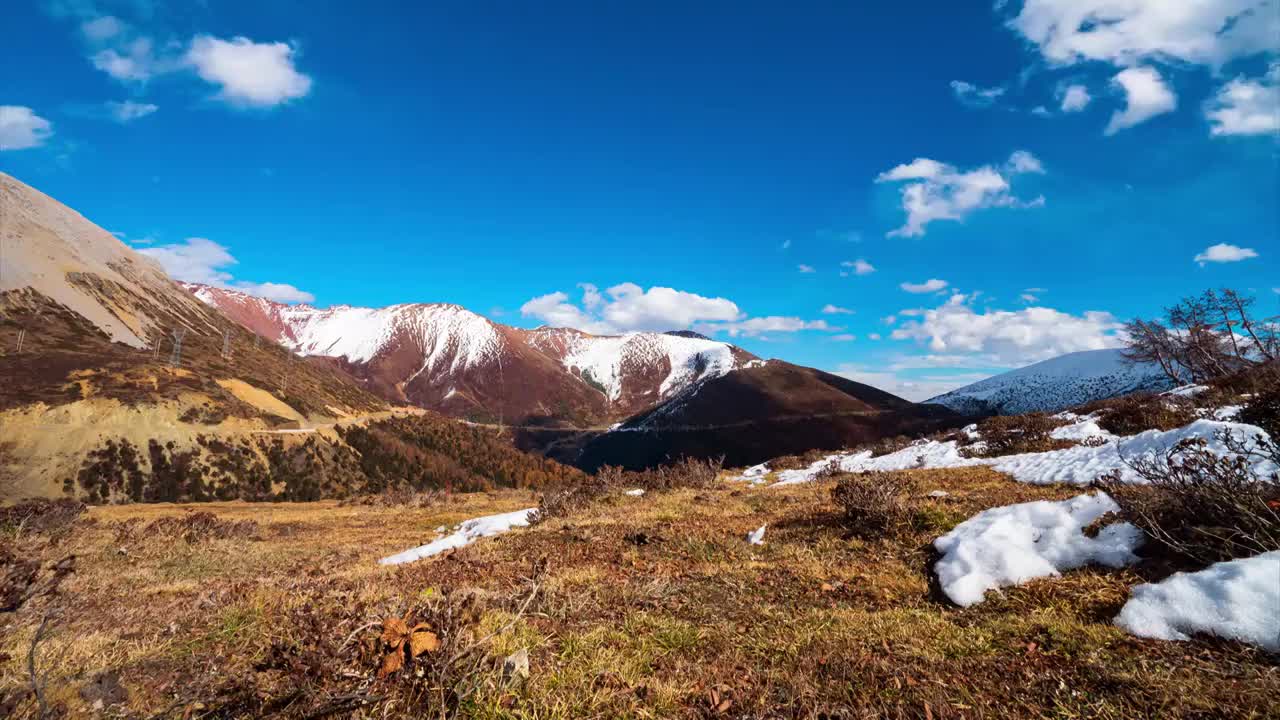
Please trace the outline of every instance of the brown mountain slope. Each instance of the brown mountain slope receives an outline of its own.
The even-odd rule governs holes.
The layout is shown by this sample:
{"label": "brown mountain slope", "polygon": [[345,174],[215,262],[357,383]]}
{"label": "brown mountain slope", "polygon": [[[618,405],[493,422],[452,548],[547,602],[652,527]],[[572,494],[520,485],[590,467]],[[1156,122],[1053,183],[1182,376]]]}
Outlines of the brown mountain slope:
{"label": "brown mountain slope", "polygon": [[633,468],[657,465],[683,456],[702,457],[724,456],[728,465],[749,465],[783,454],[798,453],[813,449],[836,449],[899,435],[916,435],[959,424],[963,418],[941,406],[914,404],[889,393],[824,372],[775,360],[771,360],[709,381],[645,413],[635,416],[614,430],[587,440],[573,461],[582,468],[592,470],[606,464]]}

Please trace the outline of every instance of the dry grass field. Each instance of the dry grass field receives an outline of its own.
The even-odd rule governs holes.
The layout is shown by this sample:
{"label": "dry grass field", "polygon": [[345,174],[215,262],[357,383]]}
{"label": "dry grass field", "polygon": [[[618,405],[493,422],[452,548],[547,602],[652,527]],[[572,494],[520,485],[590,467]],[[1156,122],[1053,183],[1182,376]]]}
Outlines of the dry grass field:
{"label": "dry grass field", "polygon": [[[430,498],[427,506],[335,503],[94,506],[68,523],[51,517],[12,521],[2,528],[9,587],[22,586],[20,609],[0,614],[0,716],[22,718],[70,716],[151,718],[313,717],[646,718],[1033,718],[1280,717],[1280,670],[1276,658],[1242,645],[1213,640],[1173,643],[1136,639],[1110,624],[1132,585],[1164,572],[1147,564],[1124,570],[1088,569],[991,594],[985,602],[962,611],[946,602],[931,579],[932,539],[980,509],[1021,501],[1070,497],[1078,488],[1019,485],[986,468],[913,472],[917,529],[893,540],[851,537],[830,498],[833,480],[778,489],[722,482],[709,489],[606,495],[576,513],[406,566],[380,566],[377,559],[435,538],[437,527],[538,504],[536,494],[511,490]],[[767,523],[764,545],[748,545],[746,533]],[[527,677],[514,657],[522,650],[528,653]],[[404,667],[382,675],[391,655]],[[941,488],[949,498],[923,497]]]}

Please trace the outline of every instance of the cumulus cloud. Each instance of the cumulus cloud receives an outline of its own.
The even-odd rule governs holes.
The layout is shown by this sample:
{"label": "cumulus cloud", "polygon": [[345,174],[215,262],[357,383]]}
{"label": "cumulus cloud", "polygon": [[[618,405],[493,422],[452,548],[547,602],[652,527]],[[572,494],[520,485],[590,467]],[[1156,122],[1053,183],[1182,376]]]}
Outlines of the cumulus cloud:
{"label": "cumulus cloud", "polygon": [[827,304],[822,308],[821,312],[825,314],[855,314],[854,310],[834,305],[835,304]]}
{"label": "cumulus cloud", "polygon": [[954,80],[950,82],[950,86],[957,100],[968,107],[988,107],[995,103],[1006,91],[1004,87],[983,88],[964,81]]}
{"label": "cumulus cloud", "polygon": [[1079,112],[1083,110],[1088,106],[1092,98],[1086,86],[1078,84],[1072,84],[1061,90],[1060,97],[1061,103],[1060,108],[1062,112],[1066,113]]}
{"label": "cumulus cloud", "polygon": [[860,276],[869,274],[875,272],[875,268],[868,262],[863,259],[858,259],[854,261],[845,261],[841,263],[843,269],[840,273],[841,277],[846,277],[851,274]]}
{"label": "cumulus cloud", "polygon": [[[930,279],[922,283],[913,283],[905,282],[900,284],[900,288],[908,293],[919,294],[934,292],[947,288],[948,284],[945,280],[936,279]],[[892,322],[888,317],[885,322]]]}
{"label": "cumulus cloud", "polygon": [[797,317],[783,316],[765,316],[750,318],[735,322],[699,325],[699,329],[706,332],[726,332],[732,337],[764,337],[770,333],[790,333],[807,330],[836,331],[843,328],[832,326],[823,320],[807,321]]}
{"label": "cumulus cloud", "polygon": [[906,377],[900,374],[851,363],[840,364],[834,371],[834,374],[877,388],[914,402],[920,402],[989,377],[989,374],[968,373],[945,375],[927,375],[916,377]]}
{"label": "cumulus cloud", "polygon": [[806,330],[838,331],[823,320],[810,321],[796,317],[778,316],[748,317],[733,301],[719,297],[712,298],[667,287],[643,288],[633,283],[622,283],[600,291],[593,285],[584,283],[579,286],[583,291],[581,302],[575,303],[568,294],[559,291],[536,297],[523,304],[520,310],[523,316],[537,319],[551,326],[574,328],[595,334],[607,335],[638,331],[663,331],[691,329],[708,334],[725,333],[732,337],[761,337],[768,333],[789,333]]}
{"label": "cumulus cloud", "polygon": [[148,37],[137,37],[125,42],[120,42],[114,47],[103,49],[93,54],[90,60],[94,67],[123,82],[144,83],[157,75],[172,71],[178,67],[171,59],[158,56],[152,39]]}
{"label": "cumulus cloud", "polygon": [[1264,76],[1258,79],[1236,78],[1220,88],[1206,108],[1206,114],[1211,126],[1211,136],[1236,135],[1254,135],[1280,132],[1280,62],[1274,62]]}
{"label": "cumulus cloud", "polygon": [[1176,96],[1165,83],[1160,74],[1153,68],[1145,66],[1125,69],[1113,77],[1112,83],[1123,91],[1127,103],[1123,110],[1117,110],[1112,116],[1104,132],[1107,135],[1112,135],[1120,130],[1135,126],[1155,116],[1175,110],[1177,103]]}
{"label": "cumulus cloud", "polygon": [[928,223],[940,220],[961,221],[975,210],[996,207],[1036,207],[1044,204],[1043,196],[1026,202],[1013,195],[1010,180],[1017,175],[1044,172],[1041,162],[1030,152],[1018,150],[999,169],[988,164],[972,170],[961,171],[954,166],[927,158],[918,158],[877,175],[876,183],[908,181],[901,190],[902,207],[907,214],[905,225],[888,233],[890,237],[896,236],[911,237],[924,235]]}
{"label": "cumulus cloud", "polygon": [[90,42],[102,42],[126,32],[127,26],[124,22],[113,16],[108,15],[93,18],[85,21],[80,25],[80,30]]}
{"label": "cumulus cloud", "polygon": [[919,319],[905,322],[892,332],[895,340],[914,340],[936,354],[979,354],[986,362],[1006,366],[1019,366],[1071,352],[1117,347],[1123,343],[1119,333],[1123,325],[1109,312],[1091,311],[1075,315],[1044,307],[1031,307],[1016,311],[974,311],[966,295],[956,294],[938,308],[925,310]]}
{"label": "cumulus cloud", "polygon": [[1240,247],[1225,243],[1221,243],[1210,246],[1195,256],[1193,260],[1203,267],[1209,262],[1218,263],[1236,262],[1258,257],[1258,253],[1253,249]]}
{"label": "cumulus cloud", "polygon": [[112,119],[122,124],[128,123],[156,112],[158,108],[156,104],[142,103],[128,100],[123,102],[110,101],[106,103],[107,110]]}
{"label": "cumulus cloud", "polygon": [[664,331],[690,328],[697,323],[738,321],[744,316],[736,304],[726,298],[710,298],[666,287],[652,287],[646,290],[633,283],[620,283],[601,292],[593,285],[583,282],[583,300],[581,305],[572,302],[566,293],[558,291],[531,299],[520,308],[521,314],[558,327],[570,327],[596,334],[614,334],[632,331]]}
{"label": "cumulus cloud", "polygon": [[243,36],[225,40],[207,35],[194,37],[185,58],[202,79],[221,88],[219,97],[232,104],[259,107],[269,107],[303,97],[310,92],[312,81],[310,77],[297,71],[295,66],[296,48],[289,44],[278,42],[257,43]]}
{"label": "cumulus cloud", "polygon": [[53,134],[51,122],[37,115],[30,107],[20,106],[0,105],[0,151],[17,150],[39,147]]}
{"label": "cumulus cloud", "polygon": [[239,281],[224,269],[238,263],[227,247],[206,238],[192,237],[183,242],[138,249],[137,252],[152,258],[158,262],[169,276],[178,281],[197,283],[236,290],[260,297],[286,303],[313,302],[314,296],[291,285],[282,283]]}
{"label": "cumulus cloud", "polygon": [[1050,65],[1068,65],[1088,61],[1103,61],[1119,66],[1133,66],[1145,60],[1157,59],[1218,67],[1230,60],[1273,50],[1276,37],[1280,36],[1280,18],[1273,0],[1026,0],[1007,24],[1033,45]]}

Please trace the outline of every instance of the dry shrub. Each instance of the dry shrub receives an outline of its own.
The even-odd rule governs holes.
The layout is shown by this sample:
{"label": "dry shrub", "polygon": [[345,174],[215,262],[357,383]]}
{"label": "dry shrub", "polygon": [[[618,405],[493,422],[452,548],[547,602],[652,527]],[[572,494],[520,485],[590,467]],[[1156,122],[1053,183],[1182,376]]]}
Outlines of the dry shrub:
{"label": "dry shrub", "polygon": [[1142,394],[1133,394],[1116,399],[1097,408],[1104,411],[1098,422],[1099,426],[1113,434],[1127,436],[1154,429],[1165,431],[1185,426],[1197,419],[1193,402],[1185,397]]}
{"label": "dry shrub", "polygon": [[904,473],[867,472],[843,477],[832,491],[832,499],[842,511],[844,523],[855,535],[866,537],[888,536],[895,537],[911,531],[915,521],[915,511],[911,502],[912,482]]}
{"label": "dry shrub", "polygon": [[1241,410],[1238,417],[1239,421],[1255,425],[1267,432],[1274,439],[1280,439],[1280,382],[1254,395]]}
{"label": "dry shrub", "polygon": [[830,454],[830,450],[812,449],[798,455],[790,455],[772,459],[768,461],[770,470],[776,471],[806,468]]}
{"label": "dry shrub", "polygon": [[1119,504],[1124,518],[1141,528],[1157,547],[1178,559],[1206,564],[1280,549],[1280,476],[1260,477],[1251,463],[1264,458],[1280,464],[1280,444],[1259,436],[1250,440],[1225,431],[1217,436],[1229,452],[1218,456],[1203,439],[1186,439],[1168,450],[1164,456],[1126,461],[1148,484],[1123,484],[1117,471],[1101,476],[1097,483]]}
{"label": "dry shrub", "polygon": [[649,491],[666,490],[681,488],[703,489],[711,486],[717,479],[723,463],[723,458],[701,460],[686,457],[672,464],[642,471],[629,471],[613,466],[604,466],[586,480],[568,488],[542,494],[538,509],[530,514],[530,523],[535,525],[550,518],[565,517],[577,512],[596,499],[610,492],[626,489],[639,488]]}
{"label": "dry shrub", "polygon": [[450,494],[442,490],[433,489],[423,490],[417,490],[407,487],[390,487],[379,493],[360,495],[340,501],[339,506],[359,506],[393,508],[408,508],[419,509],[436,507],[448,501]]}
{"label": "dry shrub", "polygon": [[862,449],[870,449],[872,458],[894,453],[912,445],[913,439],[903,435],[898,436],[883,438],[867,446],[862,446]]}
{"label": "dry shrub", "polygon": [[180,517],[165,517],[159,518],[143,526],[138,522],[125,522],[118,527],[116,542],[123,542],[156,537],[171,538],[178,538],[188,543],[196,543],[210,539],[257,538],[259,533],[259,524],[252,520],[225,520],[208,511],[188,512]]}
{"label": "dry shrub", "polygon": [[36,580],[40,567],[39,561],[20,556],[7,547],[0,546],[0,612],[10,612],[20,608],[28,596],[29,590]]}
{"label": "dry shrub", "polygon": [[979,423],[978,431],[985,442],[985,449],[982,454],[988,457],[1034,452],[1042,452],[1073,446],[1070,440],[1058,440],[1051,437],[1052,431],[1065,423],[1061,420],[1043,413],[1031,413],[1026,415],[998,416],[990,417]]}
{"label": "dry shrub", "polygon": [[86,504],[68,498],[56,499],[37,498],[23,501],[11,506],[0,508],[0,528],[18,534],[26,532],[43,533],[53,533],[68,528],[86,509]]}

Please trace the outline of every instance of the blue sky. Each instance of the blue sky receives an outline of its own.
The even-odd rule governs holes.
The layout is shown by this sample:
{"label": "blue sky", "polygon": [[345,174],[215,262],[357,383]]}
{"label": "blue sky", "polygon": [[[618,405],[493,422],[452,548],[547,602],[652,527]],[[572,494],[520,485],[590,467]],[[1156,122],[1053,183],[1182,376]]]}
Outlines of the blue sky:
{"label": "blue sky", "polygon": [[165,2],[161,0],[6,2],[6,42],[0,67],[0,166],[160,258],[173,273],[289,300],[374,305],[413,301],[452,301],[516,325],[570,324],[596,331],[693,327],[756,352],[843,373],[915,399],[1061,352],[1116,344],[1116,323],[1215,285],[1251,290],[1268,311],[1280,305],[1280,135],[1280,4],[1275,0],[1208,0],[1195,8],[1149,0],[1104,15],[1104,0],[954,1],[865,8],[868,3],[633,3]]}

